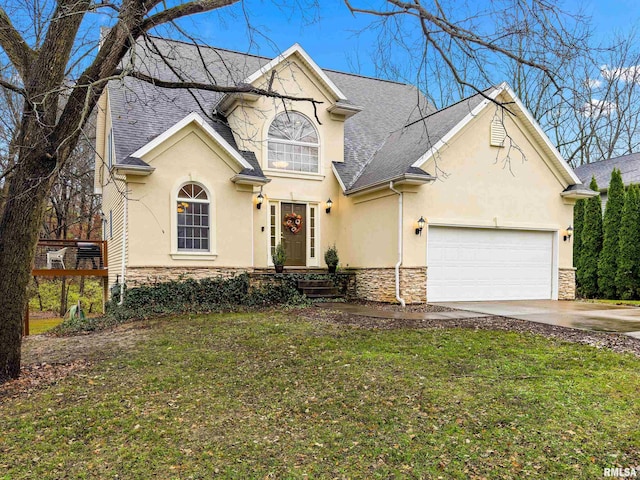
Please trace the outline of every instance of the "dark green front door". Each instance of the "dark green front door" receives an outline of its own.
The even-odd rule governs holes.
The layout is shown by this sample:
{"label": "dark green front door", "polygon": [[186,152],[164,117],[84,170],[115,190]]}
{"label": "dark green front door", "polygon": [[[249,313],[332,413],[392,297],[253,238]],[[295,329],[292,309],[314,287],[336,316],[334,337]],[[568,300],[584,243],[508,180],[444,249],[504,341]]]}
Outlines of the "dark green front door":
{"label": "dark green front door", "polygon": [[283,240],[287,256],[286,266],[306,266],[306,206],[305,204],[281,203],[281,215]]}

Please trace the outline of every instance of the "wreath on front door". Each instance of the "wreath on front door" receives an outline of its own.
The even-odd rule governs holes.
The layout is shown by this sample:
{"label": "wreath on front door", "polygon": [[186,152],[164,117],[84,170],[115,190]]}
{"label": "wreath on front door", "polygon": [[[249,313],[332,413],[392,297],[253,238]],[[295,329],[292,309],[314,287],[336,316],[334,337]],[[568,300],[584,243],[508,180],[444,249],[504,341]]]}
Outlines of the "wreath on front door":
{"label": "wreath on front door", "polygon": [[298,214],[294,213],[285,214],[283,223],[284,227],[288,229],[292,234],[298,234],[302,230],[303,224],[302,216]]}

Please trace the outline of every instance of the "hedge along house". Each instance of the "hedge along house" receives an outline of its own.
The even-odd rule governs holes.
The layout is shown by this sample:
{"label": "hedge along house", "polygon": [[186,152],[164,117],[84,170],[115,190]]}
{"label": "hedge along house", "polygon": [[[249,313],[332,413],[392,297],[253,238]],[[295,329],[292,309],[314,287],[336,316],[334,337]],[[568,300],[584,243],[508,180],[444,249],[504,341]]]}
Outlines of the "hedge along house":
{"label": "hedge along house", "polygon": [[[496,86],[437,112],[414,86],[323,69],[297,44],[273,59],[155,38],[156,47],[166,58],[179,59],[183,76],[193,81],[251,85],[302,98],[312,98],[320,102],[278,100],[247,93],[223,94],[199,90],[165,89],[131,78],[111,82],[99,103],[95,187],[103,197],[104,235],[109,244],[110,282],[120,275],[130,285],[182,277],[230,276],[240,272],[271,268],[275,244],[283,241],[287,254],[287,270],[324,268],[323,253],[331,245],[337,245],[341,267],[355,272],[358,296],[366,299],[412,303],[460,300],[574,298],[574,283],[571,241],[564,241],[576,199],[591,196],[507,85]],[[134,65],[166,80],[174,75],[151,51],[139,48]],[[508,102],[508,113],[493,101]]]}

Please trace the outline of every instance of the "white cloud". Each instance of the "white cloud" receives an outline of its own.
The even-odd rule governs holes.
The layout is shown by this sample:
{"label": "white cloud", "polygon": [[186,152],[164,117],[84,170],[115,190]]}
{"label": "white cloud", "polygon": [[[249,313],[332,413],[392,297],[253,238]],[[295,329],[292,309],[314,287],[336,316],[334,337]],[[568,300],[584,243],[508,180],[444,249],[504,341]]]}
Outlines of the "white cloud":
{"label": "white cloud", "polygon": [[605,65],[600,68],[602,77],[608,80],[613,80],[617,79],[621,80],[625,82],[631,82],[640,83],[640,65],[636,65],[627,67],[611,68]]}
{"label": "white cloud", "polygon": [[594,117],[609,116],[617,110],[617,103],[605,101],[601,100],[593,99],[591,101],[584,104],[581,110],[582,114],[586,117]]}
{"label": "white cloud", "polygon": [[586,86],[593,89],[597,89],[603,86],[603,81],[599,79],[587,79],[585,82]]}

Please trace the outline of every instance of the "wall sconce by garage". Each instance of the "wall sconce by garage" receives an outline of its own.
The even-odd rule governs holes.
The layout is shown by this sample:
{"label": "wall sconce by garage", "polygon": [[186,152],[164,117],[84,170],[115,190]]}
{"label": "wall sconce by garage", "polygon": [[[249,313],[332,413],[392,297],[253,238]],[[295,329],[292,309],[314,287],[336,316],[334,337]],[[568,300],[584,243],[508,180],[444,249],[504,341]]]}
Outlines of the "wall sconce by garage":
{"label": "wall sconce by garage", "polygon": [[417,226],[415,230],[415,234],[420,236],[425,226],[426,222],[423,216],[421,216],[417,223]]}
{"label": "wall sconce by garage", "polygon": [[567,228],[563,234],[563,239],[565,242],[570,240],[572,236],[574,230],[572,226],[571,225],[567,227]]}
{"label": "wall sconce by garage", "polygon": [[256,207],[259,211],[261,208],[262,204],[264,200],[264,195],[263,197],[262,192],[261,192],[257,195],[256,200]]}
{"label": "wall sconce by garage", "polygon": [[331,199],[329,198],[326,203],[326,213],[329,214],[331,210],[333,203]]}

